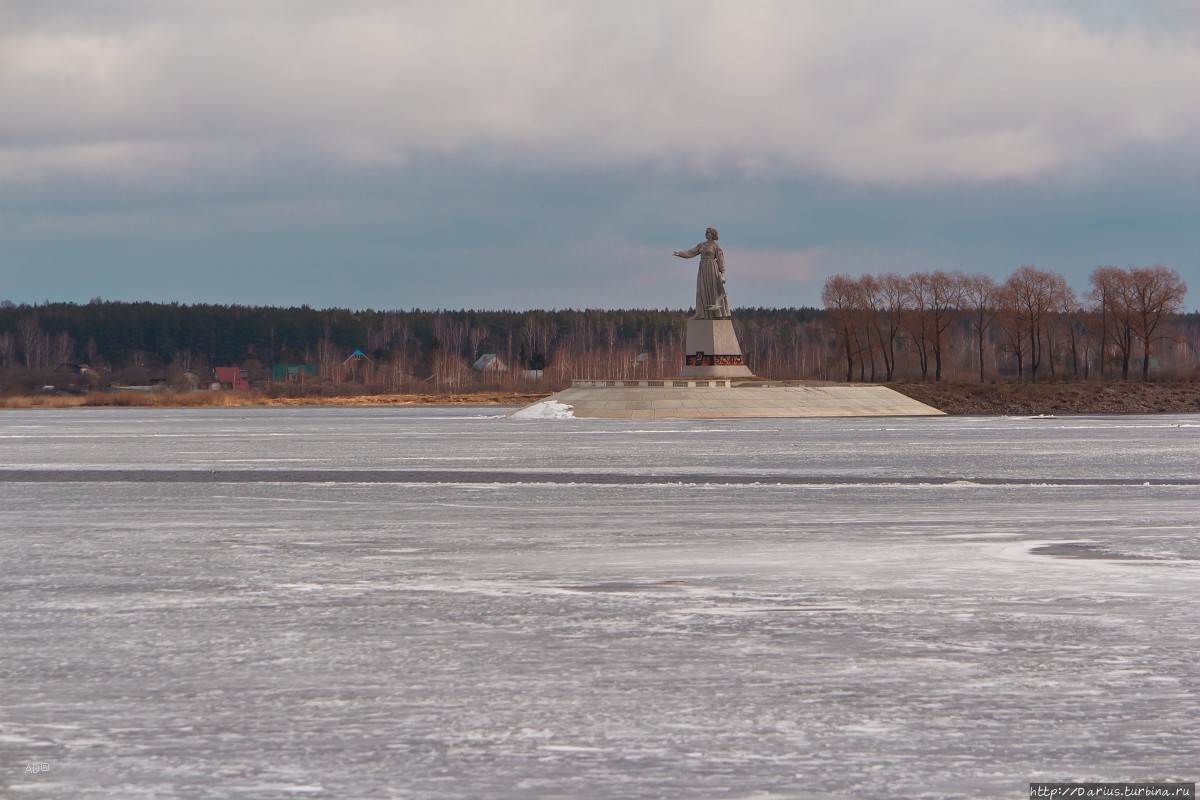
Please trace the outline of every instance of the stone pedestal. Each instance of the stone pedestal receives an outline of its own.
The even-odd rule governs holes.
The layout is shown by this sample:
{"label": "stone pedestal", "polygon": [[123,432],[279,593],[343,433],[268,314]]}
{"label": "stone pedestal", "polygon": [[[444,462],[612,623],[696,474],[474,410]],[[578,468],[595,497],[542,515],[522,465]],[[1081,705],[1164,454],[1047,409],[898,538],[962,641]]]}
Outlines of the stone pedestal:
{"label": "stone pedestal", "polygon": [[686,377],[711,377],[754,378],[753,374],[745,364],[743,355],[730,319],[688,319],[685,349],[685,362],[680,375]]}

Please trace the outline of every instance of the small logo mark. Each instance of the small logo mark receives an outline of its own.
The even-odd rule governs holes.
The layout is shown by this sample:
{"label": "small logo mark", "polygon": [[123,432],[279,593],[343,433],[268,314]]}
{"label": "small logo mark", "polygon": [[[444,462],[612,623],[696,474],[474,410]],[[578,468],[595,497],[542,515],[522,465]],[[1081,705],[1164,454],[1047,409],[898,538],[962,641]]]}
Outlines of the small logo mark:
{"label": "small logo mark", "polygon": [[33,773],[50,772],[50,765],[47,763],[31,763],[26,765],[25,772],[27,774]]}

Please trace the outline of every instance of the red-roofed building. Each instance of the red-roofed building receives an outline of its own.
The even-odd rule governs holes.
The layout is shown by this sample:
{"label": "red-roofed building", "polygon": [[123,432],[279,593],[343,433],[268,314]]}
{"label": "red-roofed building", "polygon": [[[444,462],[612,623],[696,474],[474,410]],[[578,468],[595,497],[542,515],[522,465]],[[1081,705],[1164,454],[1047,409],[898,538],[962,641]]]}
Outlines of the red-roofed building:
{"label": "red-roofed building", "polygon": [[244,391],[250,389],[248,371],[237,367],[214,367],[214,373],[215,377],[213,389],[236,390]]}

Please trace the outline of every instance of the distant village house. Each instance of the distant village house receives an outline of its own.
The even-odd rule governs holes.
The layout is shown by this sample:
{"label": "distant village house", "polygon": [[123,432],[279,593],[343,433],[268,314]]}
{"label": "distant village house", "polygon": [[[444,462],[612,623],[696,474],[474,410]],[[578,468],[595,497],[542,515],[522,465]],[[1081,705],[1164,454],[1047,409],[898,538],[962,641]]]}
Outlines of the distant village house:
{"label": "distant village house", "polygon": [[214,367],[214,381],[211,387],[214,390],[223,390],[246,391],[250,388],[248,371],[237,367]]}
{"label": "distant village house", "polygon": [[366,375],[366,368],[371,364],[371,359],[362,352],[361,349],[356,349],[343,363],[346,378],[354,380]]}
{"label": "distant village house", "polygon": [[493,374],[504,373],[508,371],[508,366],[494,353],[481,355],[474,364],[473,369],[478,372]]}
{"label": "distant village house", "polygon": [[317,376],[317,369],[315,365],[304,363],[302,364],[274,364],[272,372],[272,381],[277,382],[302,383],[305,379],[305,375]]}

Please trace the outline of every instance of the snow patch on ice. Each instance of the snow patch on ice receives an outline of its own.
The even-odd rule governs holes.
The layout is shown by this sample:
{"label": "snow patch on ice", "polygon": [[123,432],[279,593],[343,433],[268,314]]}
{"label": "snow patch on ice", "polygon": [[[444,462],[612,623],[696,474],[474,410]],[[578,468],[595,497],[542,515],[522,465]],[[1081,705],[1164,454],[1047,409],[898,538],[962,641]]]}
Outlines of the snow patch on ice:
{"label": "snow patch on ice", "polygon": [[573,406],[548,400],[536,403],[513,413],[510,417],[520,419],[561,419],[574,418]]}
{"label": "snow patch on ice", "polygon": [[606,748],[587,746],[559,745],[540,745],[538,749],[542,750],[558,752],[611,752],[611,748]]}
{"label": "snow patch on ice", "polygon": [[43,744],[42,740],[18,734],[5,733],[0,735],[0,743],[13,744]]}

